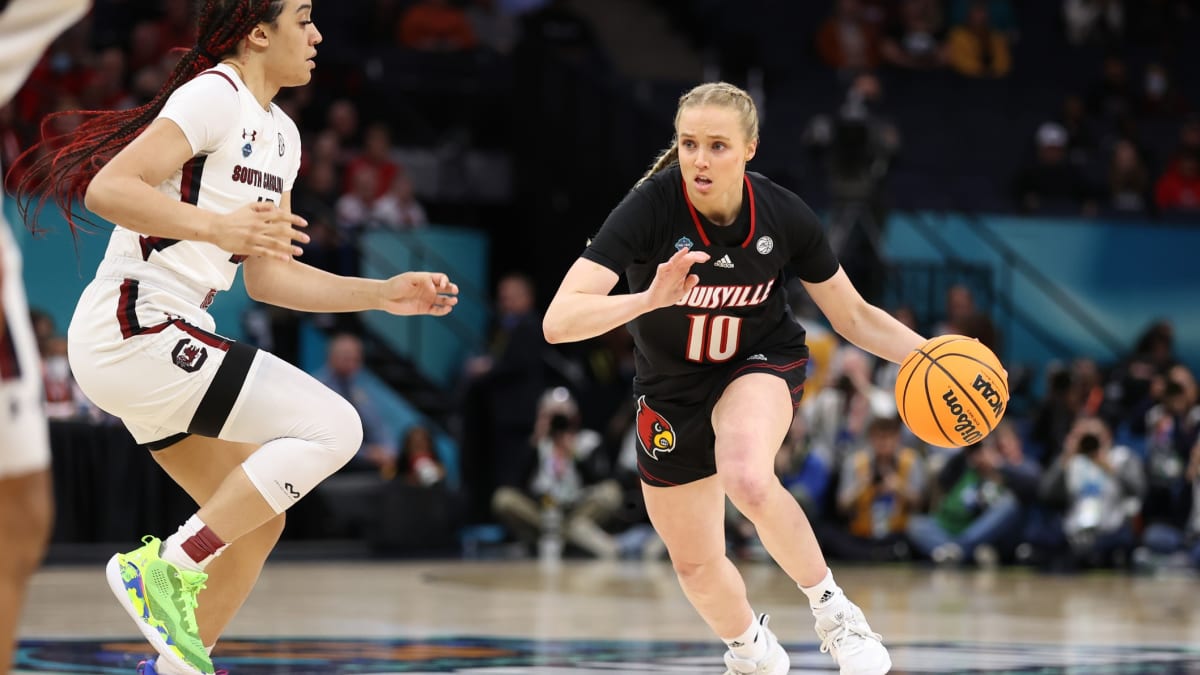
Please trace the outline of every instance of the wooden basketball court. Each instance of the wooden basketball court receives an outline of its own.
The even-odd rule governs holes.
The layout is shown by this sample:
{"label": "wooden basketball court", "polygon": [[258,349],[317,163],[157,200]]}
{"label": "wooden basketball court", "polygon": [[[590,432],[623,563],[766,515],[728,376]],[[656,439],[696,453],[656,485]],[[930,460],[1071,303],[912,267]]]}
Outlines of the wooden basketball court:
{"label": "wooden basketball court", "polygon": [[[444,561],[408,562],[270,562],[259,585],[217,650],[214,661],[233,675],[361,673],[473,673],[478,675],[657,673],[721,674],[723,648],[692,610],[679,589],[669,563],[567,561],[551,568],[534,561]],[[916,566],[835,568],[840,583],[860,605],[892,650],[896,673],[1200,673],[1200,619],[1196,578],[1184,572],[1152,577],[1104,573],[1076,576],[1051,576],[1025,570],[937,570]],[[147,649],[131,622],[111,597],[103,578],[103,565],[49,566],[36,576],[22,627],[19,673],[131,673]],[[820,653],[803,596],[772,563],[741,564],[756,609],[772,614],[772,626],[792,654],[792,674],[835,672],[828,656]]]}

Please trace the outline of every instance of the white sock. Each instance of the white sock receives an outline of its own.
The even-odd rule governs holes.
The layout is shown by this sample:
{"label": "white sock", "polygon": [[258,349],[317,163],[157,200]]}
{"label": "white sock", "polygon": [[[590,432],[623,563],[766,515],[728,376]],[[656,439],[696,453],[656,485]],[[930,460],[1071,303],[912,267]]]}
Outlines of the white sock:
{"label": "white sock", "polygon": [[809,599],[811,608],[816,611],[826,606],[832,601],[842,594],[842,591],[837,585],[833,578],[831,570],[827,570],[825,577],[817,584],[811,587],[798,586],[806,595]]}
{"label": "white sock", "polygon": [[740,636],[722,639],[736,657],[756,662],[766,656],[767,646],[767,640],[756,615],[749,626]]}
{"label": "white sock", "polygon": [[162,559],[173,564],[178,568],[194,571],[201,571],[229,545],[214,534],[197,515],[192,515],[177,531],[166,539],[160,555]]}

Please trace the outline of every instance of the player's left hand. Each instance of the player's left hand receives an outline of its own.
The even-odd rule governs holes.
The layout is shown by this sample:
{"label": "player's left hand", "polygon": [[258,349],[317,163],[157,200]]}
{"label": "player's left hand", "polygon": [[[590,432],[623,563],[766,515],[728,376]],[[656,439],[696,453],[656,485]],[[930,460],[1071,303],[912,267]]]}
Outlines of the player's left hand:
{"label": "player's left hand", "polygon": [[395,315],[413,315],[428,314],[436,316],[443,316],[449,313],[458,301],[458,286],[450,281],[445,273],[419,272],[406,272],[387,279],[383,284],[381,309]]}

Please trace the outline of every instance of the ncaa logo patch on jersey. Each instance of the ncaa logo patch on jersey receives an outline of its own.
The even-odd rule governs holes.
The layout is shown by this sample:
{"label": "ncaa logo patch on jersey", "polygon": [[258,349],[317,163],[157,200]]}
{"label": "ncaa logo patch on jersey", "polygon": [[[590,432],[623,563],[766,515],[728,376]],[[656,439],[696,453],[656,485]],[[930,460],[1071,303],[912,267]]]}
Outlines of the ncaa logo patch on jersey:
{"label": "ncaa logo patch on jersey", "polygon": [[765,255],[771,252],[774,246],[773,239],[769,236],[764,235],[757,240],[756,245],[756,249],[760,254]]}
{"label": "ncaa logo patch on jersey", "polygon": [[675,249],[678,251],[684,248],[693,249],[694,245],[690,239],[686,237],[681,237],[675,244]]}
{"label": "ncaa logo patch on jersey", "polygon": [[668,453],[674,451],[677,437],[671,424],[660,414],[649,407],[646,403],[644,395],[638,398],[636,417],[636,427],[638,438],[643,450],[652,458],[657,460],[657,452]]}
{"label": "ncaa logo patch on jersey", "polygon": [[244,158],[248,157],[252,154],[253,150],[251,143],[246,143],[242,148],[241,152]]}
{"label": "ncaa logo patch on jersey", "polygon": [[207,348],[193,343],[190,338],[184,338],[179,341],[173,350],[172,355],[174,364],[186,372],[194,372],[201,368],[206,361],[208,356]]}

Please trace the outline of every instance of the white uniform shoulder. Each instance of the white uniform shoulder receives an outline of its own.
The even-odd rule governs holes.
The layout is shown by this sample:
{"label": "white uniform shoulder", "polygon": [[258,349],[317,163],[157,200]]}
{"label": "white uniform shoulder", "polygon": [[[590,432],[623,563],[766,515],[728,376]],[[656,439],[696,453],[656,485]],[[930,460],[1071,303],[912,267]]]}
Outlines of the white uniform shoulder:
{"label": "white uniform shoulder", "polygon": [[241,114],[241,98],[238,84],[221,66],[200,73],[173,92],[158,117],[170,119],[178,125],[187,138],[195,155],[213,153],[237,127]]}

